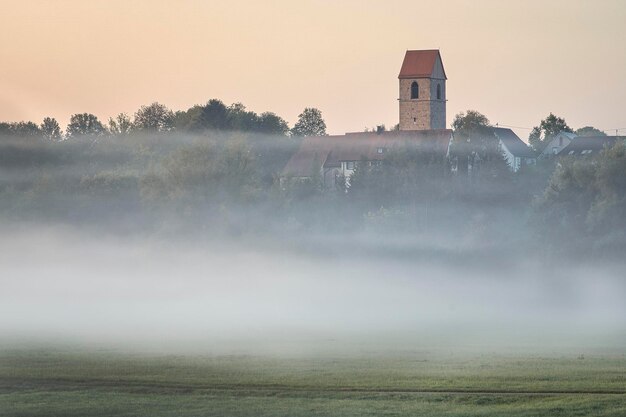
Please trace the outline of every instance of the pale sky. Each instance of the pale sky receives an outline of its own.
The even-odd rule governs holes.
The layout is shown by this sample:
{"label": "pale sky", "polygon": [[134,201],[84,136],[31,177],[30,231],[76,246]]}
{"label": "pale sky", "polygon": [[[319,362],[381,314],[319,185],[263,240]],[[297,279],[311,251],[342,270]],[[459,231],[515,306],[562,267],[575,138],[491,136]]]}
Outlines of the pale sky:
{"label": "pale sky", "polygon": [[[56,117],[64,127],[72,113],[92,112],[104,121],[120,112],[133,113],[142,105],[158,101],[177,111],[218,97],[228,104],[239,101],[255,112],[274,111],[293,125],[304,106],[321,109],[330,133],[339,134],[385,123],[389,127],[398,122],[398,75],[405,49],[440,49],[447,76],[448,126],[456,113],[472,108],[485,114],[494,123],[530,129],[551,112],[563,117],[574,129],[588,124],[603,129],[626,128],[626,0],[557,1],[501,0],[434,1],[400,0],[277,0],[271,1],[125,0],[0,0],[0,121],[41,120],[46,116]],[[530,130],[514,129],[525,141]]]}

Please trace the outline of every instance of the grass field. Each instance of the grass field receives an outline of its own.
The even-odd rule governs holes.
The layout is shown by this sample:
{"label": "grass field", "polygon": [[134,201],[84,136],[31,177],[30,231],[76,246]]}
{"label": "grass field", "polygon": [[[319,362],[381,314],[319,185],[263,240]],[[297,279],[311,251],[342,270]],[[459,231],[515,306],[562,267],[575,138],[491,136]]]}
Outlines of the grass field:
{"label": "grass field", "polygon": [[620,354],[579,357],[461,354],[447,354],[428,352],[295,357],[249,356],[161,356],[101,352],[19,349],[4,349],[0,355],[0,416],[365,416],[369,415],[406,416],[424,415],[435,416],[626,416],[626,356]]}

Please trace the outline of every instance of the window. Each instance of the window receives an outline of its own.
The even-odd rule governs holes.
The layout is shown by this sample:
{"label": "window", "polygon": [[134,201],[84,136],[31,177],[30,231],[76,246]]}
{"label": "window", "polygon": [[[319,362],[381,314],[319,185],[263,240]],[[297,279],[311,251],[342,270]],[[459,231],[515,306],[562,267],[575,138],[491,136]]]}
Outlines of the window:
{"label": "window", "polygon": [[439,100],[441,100],[441,85],[439,84],[437,84],[437,88],[436,93],[438,101]]}
{"label": "window", "polygon": [[346,169],[349,170],[354,170],[355,168],[355,161],[347,161],[346,164]]}
{"label": "window", "polygon": [[415,80],[411,85],[411,99],[418,99],[419,97],[419,89],[418,84]]}

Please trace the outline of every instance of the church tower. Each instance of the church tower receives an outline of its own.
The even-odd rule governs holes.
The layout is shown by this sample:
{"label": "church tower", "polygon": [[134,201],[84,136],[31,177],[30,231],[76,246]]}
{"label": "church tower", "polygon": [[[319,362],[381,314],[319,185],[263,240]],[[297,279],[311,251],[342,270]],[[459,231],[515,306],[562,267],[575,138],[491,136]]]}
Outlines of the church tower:
{"label": "church tower", "polygon": [[439,50],[415,50],[406,52],[399,76],[399,130],[419,130],[446,129],[446,90],[445,83],[447,78],[443,66]]}

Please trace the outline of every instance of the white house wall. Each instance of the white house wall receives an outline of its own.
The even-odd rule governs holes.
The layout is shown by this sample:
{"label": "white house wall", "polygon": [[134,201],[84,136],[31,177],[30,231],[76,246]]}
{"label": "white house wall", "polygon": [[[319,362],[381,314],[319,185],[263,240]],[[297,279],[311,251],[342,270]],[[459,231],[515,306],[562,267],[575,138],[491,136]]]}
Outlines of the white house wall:
{"label": "white house wall", "polygon": [[514,156],[503,143],[501,139],[499,142],[500,148],[503,152],[508,165],[511,170],[511,171],[516,172],[519,170],[519,166],[516,165]]}

